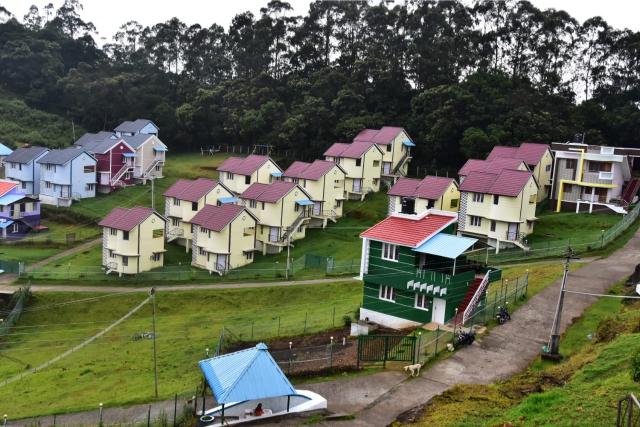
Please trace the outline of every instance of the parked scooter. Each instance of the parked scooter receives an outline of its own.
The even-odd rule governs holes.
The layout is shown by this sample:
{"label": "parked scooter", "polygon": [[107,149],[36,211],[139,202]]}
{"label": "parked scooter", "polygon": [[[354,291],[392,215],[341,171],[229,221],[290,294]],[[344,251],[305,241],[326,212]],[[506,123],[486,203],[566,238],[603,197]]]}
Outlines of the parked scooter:
{"label": "parked scooter", "polygon": [[511,319],[510,315],[506,307],[499,307],[498,314],[497,312],[496,319],[499,324],[503,324]]}
{"label": "parked scooter", "polygon": [[460,331],[456,340],[456,346],[465,345],[471,345],[475,340],[475,332],[472,330],[467,331]]}

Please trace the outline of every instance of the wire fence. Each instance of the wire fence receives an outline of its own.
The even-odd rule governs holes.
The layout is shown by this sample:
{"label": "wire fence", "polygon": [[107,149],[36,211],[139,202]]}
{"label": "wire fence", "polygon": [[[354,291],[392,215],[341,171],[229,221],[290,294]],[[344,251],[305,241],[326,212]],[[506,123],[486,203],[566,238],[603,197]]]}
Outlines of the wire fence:
{"label": "wire fence", "polygon": [[23,312],[25,306],[31,294],[28,287],[23,287],[14,293],[9,304],[11,310],[7,316],[3,319],[0,319],[0,338],[8,334],[13,326],[16,324]]}

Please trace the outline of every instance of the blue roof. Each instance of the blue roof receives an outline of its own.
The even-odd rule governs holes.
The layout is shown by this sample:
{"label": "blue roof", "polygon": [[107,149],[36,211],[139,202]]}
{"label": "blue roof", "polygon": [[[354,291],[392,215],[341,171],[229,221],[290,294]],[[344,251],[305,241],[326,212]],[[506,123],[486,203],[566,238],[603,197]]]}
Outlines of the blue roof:
{"label": "blue roof", "polygon": [[233,203],[234,203],[238,202],[239,199],[235,197],[222,197],[217,200],[222,204]]}
{"label": "blue roof", "polygon": [[271,176],[277,177],[281,177],[283,176],[283,172],[282,172],[274,171],[276,172],[271,172]]}
{"label": "blue roof", "polygon": [[159,152],[165,152],[169,150],[165,147],[154,147],[153,150]]}
{"label": "blue roof", "polygon": [[222,404],[290,395],[295,395],[296,391],[267,350],[267,346],[263,343],[259,343],[255,347],[201,361],[199,365],[218,403]]}
{"label": "blue roof", "polygon": [[7,156],[9,155],[14,151],[12,150],[6,146],[4,144],[0,143],[0,156]]}
{"label": "blue roof", "polygon": [[123,153],[123,156],[126,158],[131,158],[136,157],[136,154],[134,153]]}
{"label": "blue roof", "polygon": [[454,259],[461,255],[478,241],[477,239],[462,237],[444,233],[439,233],[418,247],[414,249],[414,251],[428,254]]}
{"label": "blue roof", "polygon": [[11,220],[8,220],[4,221],[0,221],[0,229],[4,229],[8,227],[14,223],[15,222]]}
{"label": "blue roof", "polygon": [[311,200],[305,199],[301,199],[303,200],[297,200],[296,203],[301,206],[307,206],[314,205],[314,204]]}
{"label": "blue roof", "polygon": [[1,197],[0,198],[0,205],[2,206],[6,206],[16,202],[17,201],[23,199],[28,196],[24,194],[19,194],[13,193],[11,194],[7,194]]}
{"label": "blue roof", "polygon": [[404,140],[406,141],[403,141],[403,145],[410,147],[415,147],[415,145],[412,141],[408,140]]}

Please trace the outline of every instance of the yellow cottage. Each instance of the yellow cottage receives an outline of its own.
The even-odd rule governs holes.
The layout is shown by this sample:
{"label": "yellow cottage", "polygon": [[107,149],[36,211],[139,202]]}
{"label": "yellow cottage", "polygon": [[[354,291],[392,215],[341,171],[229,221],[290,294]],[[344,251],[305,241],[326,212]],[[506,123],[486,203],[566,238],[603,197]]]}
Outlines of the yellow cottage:
{"label": "yellow cottage", "polygon": [[164,236],[166,221],[164,217],[154,210],[146,207],[135,207],[130,209],[117,207],[113,209],[99,224],[103,229],[103,247],[102,264],[107,269],[107,273],[116,272],[120,275],[125,274],[135,274],[163,266],[164,255]]}
{"label": "yellow cottage", "polygon": [[428,176],[421,180],[409,178],[399,178],[395,184],[388,191],[389,200],[388,213],[390,215],[394,213],[411,214],[419,214],[427,210],[433,208],[444,211],[458,212],[460,195],[457,182],[452,178],[432,176]]}
{"label": "yellow cottage", "polygon": [[408,172],[409,163],[411,159],[411,147],[415,146],[404,127],[385,126],[380,129],[364,129],[354,138],[353,142],[366,142],[376,144],[383,153],[383,157],[381,167],[381,175],[383,180],[392,183],[396,181],[398,177],[406,176]]}
{"label": "yellow cottage", "polygon": [[282,171],[278,165],[268,156],[256,155],[250,155],[246,158],[238,157],[231,157],[225,160],[217,169],[219,175],[218,179],[222,183],[230,190],[236,194],[242,193],[254,183],[259,183],[268,184],[278,180],[282,175]]}
{"label": "yellow cottage", "polygon": [[350,144],[338,143],[334,143],[324,154],[326,160],[331,161],[341,166],[346,173],[345,184],[345,197],[351,199],[363,199],[369,192],[378,192],[380,189],[380,184],[383,155],[383,151],[375,144],[362,141],[358,141]]}

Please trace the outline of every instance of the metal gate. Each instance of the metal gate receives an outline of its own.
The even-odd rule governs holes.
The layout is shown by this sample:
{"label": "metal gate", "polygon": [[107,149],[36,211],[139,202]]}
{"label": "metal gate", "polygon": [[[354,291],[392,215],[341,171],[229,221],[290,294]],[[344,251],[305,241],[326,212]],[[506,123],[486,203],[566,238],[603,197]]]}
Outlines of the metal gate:
{"label": "metal gate", "polygon": [[398,361],[415,363],[416,337],[412,336],[374,335],[370,336],[366,335],[362,335],[358,337],[358,366],[360,362],[382,362],[385,366],[387,361]]}

